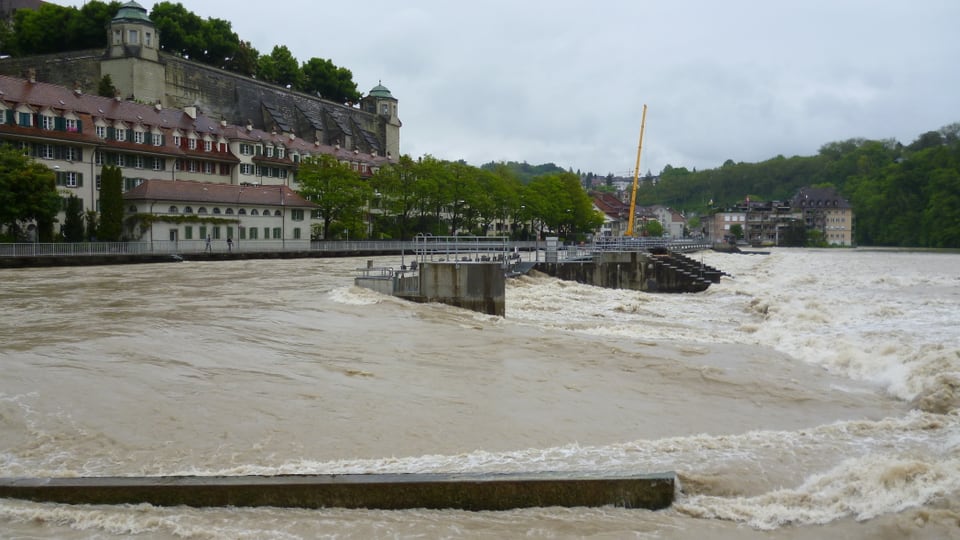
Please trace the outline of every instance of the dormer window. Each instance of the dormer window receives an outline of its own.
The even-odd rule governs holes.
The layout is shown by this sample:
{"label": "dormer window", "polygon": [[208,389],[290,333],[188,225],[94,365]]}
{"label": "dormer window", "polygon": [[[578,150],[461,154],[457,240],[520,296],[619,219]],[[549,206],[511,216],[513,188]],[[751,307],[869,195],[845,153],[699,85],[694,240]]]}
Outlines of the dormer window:
{"label": "dormer window", "polygon": [[266,146],[266,156],[269,157],[273,157],[274,153],[274,147],[272,146]]}
{"label": "dormer window", "polygon": [[144,142],[144,132],[140,131],[134,131],[134,142],[138,144],[143,144]]}
{"label": "dormer window", "polygon": [[94,127],[96,131],[96,136],[101,139],[105,139],[107,136],[107,131],[106,126],[98,125]]}
{"label": "dormer window", "polygon": [[115,129],[115,140],[119,142],[123,142],[126,141],[126,130],[121,128],[117,128],[119,129]]}
{"label": "dormer window", "polygon": [[213,151],[212,150],[212,141],[204,141],[204,151],[209,152]]}
{"label": "dormer window", "polygon": [[174,136],[174,145],[178,147],[182,147],[182,138],[180,135],[176,134]]}
{"label": "dormer window", "polygon": [[196,150],[197,148],[197,139],[192,137],[188,138],[188,148],[191,150]]}
{"label": "dormer window", "polygon": [[55,126],[55,117],[46,115],[41,115],[41,125],[42,129],[47,130],[53,130]]}
{"label": "dormer window", "polygon": [[277,157],[283,159],[285,156],[285,149],[284,147],[280,147],[277,149],[278,155]]}
{"label": "dormer window", "polygon": [[74,118],[65,118],[65,131],[75,133],[79,132],[79,121]]}

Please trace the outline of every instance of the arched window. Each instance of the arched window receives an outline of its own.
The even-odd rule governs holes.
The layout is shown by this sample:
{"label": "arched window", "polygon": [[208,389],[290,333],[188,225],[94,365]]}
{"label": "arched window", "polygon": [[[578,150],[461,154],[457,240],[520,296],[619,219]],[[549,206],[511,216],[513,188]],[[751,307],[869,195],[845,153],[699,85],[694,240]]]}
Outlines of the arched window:
{"label": "arched window", "polygon": [[259,215],[259,211],[256,209],[252,209],[250,213],[251,216],[257,216]]}
{"label": "arched window", "polygon": [[137,212],[137,208],[135,205],[131,205],[128,209],[129,212],[135,213]]}
{"label": "arched window", "polygon": [[232,208],[228,208],[225,210],[225,214],[228,215],[233,215],[234,213],[233,209]]}
{"label": "arched window", "polygon": [[279,217],[283,216],[282,215],[282,212],[280,210],[276,210],[274,213],[274,216]]}
{"label": "arched window", "polygon": [[187,214],[192,214],[193,212],[193,210],[191,206],[186,206],[184,209],[184,213]]}
{"label": "arched window", "polygon": [[245,209],[241,208],[238,211],[238,215],[246,215],[247,213]]}
{"label": "arched window", "polygon": [[221,211],[219,207],[214,207],[213,210],[213,214],[217,214],[217,215],[221,214]]}
{"label": "arched window", "polygon": [[168,210],[168,213],[175,214],[179,211],[177,206],[170,206]]}
{"label": "arched window", "polygon": [[197,212],[199,214],[207,214],[207,209],[204,207],[200,207]]}

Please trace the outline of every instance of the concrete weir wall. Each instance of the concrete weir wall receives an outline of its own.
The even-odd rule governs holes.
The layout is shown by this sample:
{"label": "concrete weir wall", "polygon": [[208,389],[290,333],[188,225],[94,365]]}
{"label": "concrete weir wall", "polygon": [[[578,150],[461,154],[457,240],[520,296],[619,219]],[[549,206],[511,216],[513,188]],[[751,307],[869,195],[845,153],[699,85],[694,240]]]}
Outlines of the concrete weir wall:
{"label": "concrete weir wall", "polygon": [[419,508],[483,511],[548,506],[593,507],[610,505],[629,508],[660,509],[670,506],[674,500],[675,473],[618,476],[582,475],[548,472],[527,474],[389,474],[208,477],[186,476],[154,477],[0,478],[0,497],[67,504],[150,504],[160,506],[185,505],[195,507],[231,506],[265,506],[311,508],[337,507],[342,508],[396,509]]}
{"label": "concrete weir wall", "polygon": [[505,275],[500,262],[422,262],[419,269],[419,290],[416,296],[400,295],[405,298],[420,302],[436,302],[497,316],[505,316]]}
{"label": "concrete weir wall", "polygon": [[680,256],[665,254],[660,255],[634,251],[626,252],[605,252],[597,254],[591,259],[579,261],[543,262],[536,265],[537,270],[557,278],[607,288],[637,290],[651,292],[699,292],[705,290],[710,283],[699,271],[681,266]]}

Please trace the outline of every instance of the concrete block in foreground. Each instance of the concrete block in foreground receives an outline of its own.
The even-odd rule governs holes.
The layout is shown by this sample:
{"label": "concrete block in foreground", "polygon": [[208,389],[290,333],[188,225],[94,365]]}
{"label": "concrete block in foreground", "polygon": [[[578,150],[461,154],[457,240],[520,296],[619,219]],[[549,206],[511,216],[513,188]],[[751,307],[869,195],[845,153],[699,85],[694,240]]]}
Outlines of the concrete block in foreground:
{"label": "concrete block in foreground", "polygon": [[554,506],[576,507],[581,506],[593,507],[610,505],[629,508],[660,509],[670,506],[674,498],[675,473],[620,476],[586,475],[548,472],[544,473],[476,474],[373,474],[341,475],[113,477],[43,478],[0,478],[0,497],[70,504],[135,504],[146,503],[158,506],[184,505],[195,507],[238,506],[262,506],[312,508],[336,507],[344,508],[397,509],[417,508],[470,510],[475,511]]}

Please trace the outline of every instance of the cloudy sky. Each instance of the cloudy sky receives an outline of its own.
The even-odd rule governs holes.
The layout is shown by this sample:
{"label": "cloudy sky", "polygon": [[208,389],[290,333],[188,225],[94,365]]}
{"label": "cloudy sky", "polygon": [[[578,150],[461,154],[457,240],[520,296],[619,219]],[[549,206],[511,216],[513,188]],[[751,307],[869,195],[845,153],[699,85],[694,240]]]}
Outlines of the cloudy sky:
{"label": "cloudy sky", "polygon": [[[640,171],[658,173],[666,165],[699,169],[717,167],[727,160],[757,162],[776,156],[814,155],[824,143],[858,137],[910,142],[923,133],[960,121],[960,1],[954,0],[658,0],[472,0],[367,0],[363,2],[332,2],[321,0],[180,0],[186,8],[201,16],[228,19],[239,36],[267,55],[275,45],[286,45],[301,62],[319,56],[351,70],[360,91],[365,93],[381,81],[399,101],[402,152],[415,157],[428,154],[445,159],[463,159],[472,164],[506,160],[546,163],[601,174],[631,175],[636,158],[643,104],[648,106]],[[155,2],[140,1],[149,11]]]}

